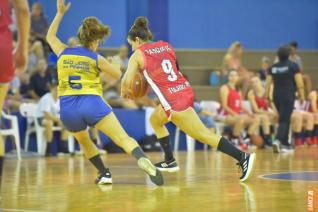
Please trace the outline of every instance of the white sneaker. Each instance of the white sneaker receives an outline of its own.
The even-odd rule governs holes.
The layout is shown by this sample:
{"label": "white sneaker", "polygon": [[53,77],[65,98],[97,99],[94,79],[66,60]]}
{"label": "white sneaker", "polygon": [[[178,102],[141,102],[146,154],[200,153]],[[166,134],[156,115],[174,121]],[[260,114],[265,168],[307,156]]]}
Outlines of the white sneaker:
{"label": "white sneaker", "polygon": [[274,153],[279,153],[280,151],[280,141],[279,140],[275,140],[272,145],[273,147],[273,149]]}
{"label": "white sneaker", "polygon": [[255,153],[247,154],[249,153],[244,153],[244,158],[236,165],[239,165],[241,167],[242,171],[242,176],[240,177],[240,181],[243,182],[247,180],[248,180],[249,177],[253,168],[254,162],[256,158],[256,154]]}
{"label": "white sneaker", "polygon": [[107,169],[107,172],[103,174],[100,174],[95,181],[95,184],[99,185],[103,185],[112,184],[112,177],[110,171],[109,173],[109,169]]}
{"label": "white sneaker", "polygon": [[293,147],[291,146],[289,146],[281,145],[281,153],[293,153],[294,151]]}
{"label": "white sneaker", "polygon": [[151,162],[148,158],[145,158],[143,157],[138,160],[138,166],[147,173],[153,183],[159,186],[163,185],[164,183],[163,177],[161,173]]}

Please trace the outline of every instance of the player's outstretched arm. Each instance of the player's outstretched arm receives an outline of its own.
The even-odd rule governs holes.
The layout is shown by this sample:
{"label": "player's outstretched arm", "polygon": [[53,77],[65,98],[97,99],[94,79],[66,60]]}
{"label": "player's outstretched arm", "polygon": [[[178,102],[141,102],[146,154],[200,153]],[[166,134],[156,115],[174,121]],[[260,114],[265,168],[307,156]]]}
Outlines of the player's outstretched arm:
{"label": "player's outstretched arm", "polygon": [[47,36],[46,37],[47,41],[56,55],[58,55],[68,46],[66,45],[60,41],[56,34],[62,19],[64,15],[69,9],[71,5],[71,3],[68,3],[66,6],[64,0],[57,0],[57,12],[55,17],[48,30]]}
{"label": "player's outstretched arm", "polygon": [[27,63],[28,59],[28,45],[30,29],[30,17],[29,8],[27,0],[13,0],[12,2],[15,10],[16,12],[17,23],[18,35],[18,43],[14,53],[14,64],[16,72],[19,73],[25,70],[26,68]]}
{"label": "player's outstretched arm", "polygon": [[98,66],[101,71],[107,75],[111,76],[115,81],[119,80],[122,74],[120,68],[120,64],[113,62],[109,60],[107,60],[103,57],[99,55],[98,56]]}

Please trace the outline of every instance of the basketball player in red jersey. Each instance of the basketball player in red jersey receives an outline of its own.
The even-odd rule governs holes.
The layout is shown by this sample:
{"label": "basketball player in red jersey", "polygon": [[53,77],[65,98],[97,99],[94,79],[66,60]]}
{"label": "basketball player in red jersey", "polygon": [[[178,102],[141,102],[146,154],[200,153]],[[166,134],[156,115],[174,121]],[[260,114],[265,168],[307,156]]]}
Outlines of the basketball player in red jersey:
{"label": "basketball player in red jersey", "polygon": [[313,113],[314,115],[314,127],[313,136],[312,141],[313,139],[313,144],[318,144],[318,85],[317,88],[314,90],[310,92],[308,99],[310,104],[309,108],[309,112]]}
{"label": "basketball player in red jersey", "polygon": [[[239,145],[243,149],[247,149],[250,142],[250,136],[254,135],[259,127],[260,119],[256,116],[247,108],[243,102],[240,92],[236,88],[239,80],[239,76],[236,70],[230,70],[228,78],[228,83],[221,86],[220,89],[220,98],[222,107],[220,111],[220,119],[224,120],[225,124],[233,127],[233,131],[231,140],[233,144],[237,146]],[[241,131],[246,127],[248,127],[247,134],[240,143]]]}
{"label": "basketball player in red jersey", "polygon": [[278,113],[274,104],[273,103],[268,101],[265,95],[265,89],[259,77],[258,76],[254,76],[251,80],[252,84],[252,88],[248,93],[248,99],[251,104],[254,113],[260,118],[261,124],[263,131],[263,136],[265,143],[263,143],[267,146],[271,146],[272,140],[271,142],[270,129],[270,125],[278,121]]}
{"label": "basketball player in red jersey", "polygon": [[[18,73],[22,72],[26,67],[27,63],[29,31],[30,27],[30,21],[28,4],[27,0],[12,0],[13,6],[16,12],[17,25],[18,31],[18,41],[17,46],[13,55],[13,46],[12,33],[8,26],[11,24],[11,17],[10,4],[8,0],[0,0],[0,56],[1,60],[0,65],[0,119],[1,117],[1,113],[9,85],[14,76],[14,70]],[[3,165],[4,147],[4,141],[0,135],[0,185],[1,183],[2,169]]]}
{"label": "basketball player in red jersey", "polygon": [[165,153],[165,161],[157,164],[158,168],[163,171],[175,171],[179,169],[173,156],[169,137],[169,133],[165,126],[167,122],[171,121],[183,131],[192,137],[204,143],[208,144],[222,152],[227,154],[236,159],[243,172],[240,178],[241,182],[247,180],[250,175],[255,158],[255,153],[250,154],[242,152],[235,147],[226,139],[218,135],[214,134],[208,129],[204,125],[200,120],[193,108],[194,102],[194,96],[193,91],[189,83],[183,76],[179,70],[174,49],[169,43],[162,41],[152,42],[152,34],[148,27],[148,20],[144,17],[138,17],[135,21],[128,34],[128,43],[131,45],[134,52],[129,61],[128,68],[122,80],[122,96],[130,98],[131,94],[130,86],[137,72],[142,72],[145,78],[160,100],[161,105],[157,106],[150,119],[150,121],[158,139]]}

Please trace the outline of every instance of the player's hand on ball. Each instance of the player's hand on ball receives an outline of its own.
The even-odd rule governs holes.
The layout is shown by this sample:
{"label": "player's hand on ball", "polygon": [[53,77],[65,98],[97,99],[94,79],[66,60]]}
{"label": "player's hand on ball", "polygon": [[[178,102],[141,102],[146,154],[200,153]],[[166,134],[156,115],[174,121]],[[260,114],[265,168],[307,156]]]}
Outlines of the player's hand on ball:
{"label": "player's hand on ball", "polygon": [[69,9],[71,5],[70,1],[67,5],[65,5],[65,1],[63,0],[57,0],[57,12],[60,14],[65,14]]}
{"label": "player's hand on ball", "polygon": [[122,87],[121,92],[121,97],[129,99],[133,98],[132,97],[131,92],[127,89],[123,89]]}

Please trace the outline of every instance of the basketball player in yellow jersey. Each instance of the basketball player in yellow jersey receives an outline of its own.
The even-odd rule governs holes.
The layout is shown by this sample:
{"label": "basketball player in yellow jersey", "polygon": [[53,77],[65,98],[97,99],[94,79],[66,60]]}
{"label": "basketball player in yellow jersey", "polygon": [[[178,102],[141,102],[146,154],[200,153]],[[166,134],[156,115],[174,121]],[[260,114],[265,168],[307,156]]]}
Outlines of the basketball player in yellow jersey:
{"label": "basketball player in yellow jersey", "polygon": [[121,76],[120,69],[106,61],[106,59],[96,53],[97,48],[102,40],[109,35],[110,31],[109,27],[104,25],[95,17],[89,17],[84,19],[78,31],[78,37],[81,45],[73,48],[68,47],[57,38],[56,34],[63,16],[70,7],[71,4],[65,5],[64,0],[57,0],[57,13],[48,31],[47,40],[54,52],[59,57],[57,66],[58,72],[58,94],[60,99],[61,119],[66,128],[73,134],[79,143],[85,155],[96,168],[100,174],[95,182],[98,184],[108,184],[113,183],[109,169],[105,167],[102,161],[98,150],[91,140],[87,128],[89,126],[94,126],[108,136],[119,146],[124,149],[126,153],[133,155],[138,161],[138,166],[148,174],[153,182],[157,185],[163,185],[163,179],[160,171],[147,158],[135,140],[127,135],[112,111],[110,107],[102,98],[102,89],[100,76],[100,72],[103,72],[118,80]]}
{"label": "basketball player in yellow jersey", "polygon": [[172,121],[176,126],[189,135],[199,141],[212,146],[220,151],[229,155],[237,160],[239,165],[242,169],[242,175],[239,181],[245,181],[249,178],[253,165],[255,157],[255,153],[249,154],[239,150],[226,139],[218,135],[214,134],[208,129],[204,125],[199,118],[193,108],[194,100],[194,95],[191,86],[181,73],[178,66],[175,53],[172,46],[168,43],[163,41],[152,42],[152,35],[148,25],[148,20],[144,17],[138,17],[128,33],[128,43],[131,45],[134,52],[129,61],[128,68],[126,73],[122,80],[122,96],[127,97],[131,96],[130,86],[137,72],[142,71],[146,80],[158,97],[161,103],[150,117],[150,121],[158,139],[165,153],[166,160],[155,165],[162,171],[177,171],[178,167],[172,153],[169,137],[169,133],[165,126],[168,121]]}

